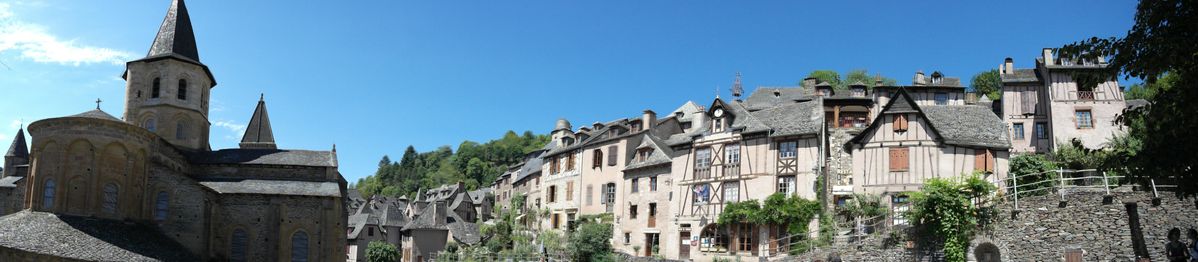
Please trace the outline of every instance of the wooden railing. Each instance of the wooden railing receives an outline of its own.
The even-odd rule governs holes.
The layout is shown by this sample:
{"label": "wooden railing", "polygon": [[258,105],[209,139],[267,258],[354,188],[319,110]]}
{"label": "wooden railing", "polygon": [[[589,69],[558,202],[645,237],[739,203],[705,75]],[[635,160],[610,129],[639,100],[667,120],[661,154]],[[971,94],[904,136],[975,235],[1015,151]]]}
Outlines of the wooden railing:
{"label": "wooden railing", "polygon": [[1077,94],[1077,99],[1080,100],[1093,100],[1095,99],[1095,95],[1093,91],[1078,91]]}

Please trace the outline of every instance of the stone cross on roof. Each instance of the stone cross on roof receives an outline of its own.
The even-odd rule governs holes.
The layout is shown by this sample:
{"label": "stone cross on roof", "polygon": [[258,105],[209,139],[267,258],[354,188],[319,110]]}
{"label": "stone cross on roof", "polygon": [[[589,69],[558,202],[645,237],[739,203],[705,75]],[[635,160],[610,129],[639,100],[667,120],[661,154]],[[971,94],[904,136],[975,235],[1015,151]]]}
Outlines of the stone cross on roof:
{"label": "stone cross on roof", "polygon": [[96,109],[98,110],[100,109],[100,105],[103,101],[99,98],[97,98],[96,102],[95,100],[96,105]]}

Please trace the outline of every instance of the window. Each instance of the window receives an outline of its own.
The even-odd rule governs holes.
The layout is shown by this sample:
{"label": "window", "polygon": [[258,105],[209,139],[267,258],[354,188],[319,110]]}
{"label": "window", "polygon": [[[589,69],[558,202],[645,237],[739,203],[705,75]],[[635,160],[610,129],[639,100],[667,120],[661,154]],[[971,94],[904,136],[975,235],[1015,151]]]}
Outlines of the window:
{"label": "window", "polygon": [[638,150],[637,161],[639,162],[643,162],[647,160],[651,155],[653,153],[653,149],[651,148],[646,148]]}
{"label": "window", "polygon": [[725,147],[726,160],[725,164],[739,164],[741,156],[740,151],[740,144],[730,144]]}
{"label": "window", "polygon": [[718,225],[713,223],[704,228],[701,234],[701,239],[700,252],[727,252],[728,250],[729,235],[727,229]]}
{"label": "window", "polygon": [[655,211],[657,210],[656,207],[657,207],[656,203],[649,203],[648,208],[648,214],[650,219],[656,218],[655,217],[657,212]]}
{"label": "window", "polygon": [[629,214],[630,219],[637,219],[637,212],[638,206],[636,205],[630,205]]}
{"label": "window", "polygon": [[245,230],[238,228],[233,231],[230,242],[230,261],[241,262],[247,261],[248,236]]}
{"label": "window", "polygon": [[559,165],[558,161],[556,157],[552,158],[550,158],[550,175],[558,173],[558,169]]}
{"label": "window", "polygon": [[739,224],[738,235],[738,241],[739,251],[749,252],[753,251],[754,245],[753,240],[754,232],[751,224]]}
{"label": "window", "polygon": [[631,233],[626,232],[624,234],[624,243],[626,244],[630,244],[630,239],[631,241],[630,234]]}
{"label": "window", "polygon": [[947,105],[948,100],[948,96],[947,93],[942,92],[938,92],[934,94],[935,105]]}
{"label": "window", "polygon": [[566,171],[573,171],[575,168],[575,154],[571,153],[567,155],[566,164]]}
{"label": "window", "polygon": [[796,176],[780,176],[777,180],[777,192],[789,196],[795,194],[796,190]]}
{"label": "window", "polygon": [[599,149],[594,149],[593,151],[592,168],[598,168],[602,166],[603,159],[603,152]]}
{"label": "window", "polygon": [[889,171],[894,172],[907,171],[909,166],[909,161],[908,154],[909,148],[905,147],[898,147],[896,148],[890,148],[889,153]]}
{"label": "window", "polygon": [[106,183],[103,189],[103,200],[102,209],[104,213],[109,214],[116,214],[118,206],[118,200],[119,192],[118,188],[115,184],[111,183]]}
{"label": "window", "polygon": [[161,222],[166,220],[167,218],[169,203],[169,196],[167,192],[163,191],[159,191],[156,198],[155,205],[155,210],[154,217],[155,221]]}
{"label": "window", "polygon": [[993,151],[988,149],[975,149],[975,166],[974,170],[979,171],[991,173],[995,172],[994,171],[995,161]]}
{"label": "window", "polygon": [[556,229],[560,228],[560,214],[556,214],[556,213],[552,215],[552,219],[551,224],[552,222],[552,228]]}
{"label": "window", "polygon": [[639,183],[639,178],[632,178],[631,181],[630,185],[630,189],[632,193],[635,193],[639,192],[638,181]]}
{"label": "window", "polygon": [[692,123],[690,122],[683,122],[685,123],[681,123],[680,126],[681,129],[686,130],[691,129],[692,125]]}
{"label": "window", "polygon": [[42,201],[43,209],[52,209],[54,206],[56,185],[54,179],[47,179],[44,185],[43,192],[43,199]]}
{"label": "window", "polygon": [[180,120],[177,122],[176,129],[176,139],[186,139],[187,137],[187,126],[184,120]]}
{"label": "window", "polygon": [[908,122],[906,114],[896,114],[892,116],[893,121],[892,126],[894,132],[903,132],[907,131],[908,127]]}
{"label": "window", "polygon": [[291,262],[308,262],[308,249],[309,245],[308,241],[308,237],[306,233],[302,231],[297,231],[292,235],[291,240]]}
{"label": "window", "polygon": [[554,203],[556,199],[556,186],[549,186],[548,189],[548,196],[547,196],[549,204],[550,203]]}
{"label": "window", "polygon": [[608,147],[608,166],[615,166],[617,162],[618,158],[618,146],[613,145]]}
{"label": "window", "polygon": [[611,213],[613,212],[616,187],[615,183],[609,183],[604,186],[604,193],[602,201],[606,206],[606,212]]}
{"label": "window", "polygon": [[657,191],[657,180],[658,180],[657,176],[651,176],[649,182],[649,187],[650,191]]}
{"label": "window", "polygon": [[907,225],[908,221],[905,216],[910,207],[909,205],[908,196],[902,195],[892,196],[892,213],[894,214],[892,222],[895,225]]}
{"label": "window", "polygon": [[572,201],[573,192],[573,188],[574,182],[572,181],[568,181],[567,184],[566,197],[566,201]]}
{"label": "window", "polygon": [[716,118],[712,120],[712,131],[715,132],[722,132],[723,130],[723,118]]}
{"label": "window", "polygon": [[155,78],[152,83],[151,98],[159,98],[160,94],[160,80],[159,78]]}
{"label": "window", "polygon": [[1076,127],[1079,129],[1090,129],[1094,128],[1092,116],[1090,110],[1079,110],[1075,112],[1075,117]]}
{"label": "window", "polygon": [[1012,136],[1014,140],[1024,140],[1025,136],[1024,128],[1024,124],[1022,123],[1014,123],[1012,127],[1013,136],[1012,134]]}
{"label": "window", "polygon": [[151,117],[151,118],[146,119],[143,125],[143,127],[149,131],[153,132],[156,131],[156,119]]}
{"label": "window", "polygon": [[586,205],[588,206],[592,205],[593,197],[593,193],[594,193],[592,185],[587,185],[586,192]]}
{"label": "window", "polygon": [[712,162],[712,155],[711,148],[704,148],[696,150],[695,177],[697,179],[704,179],[709,178],[711,173],[710,169]]}
{"label": "window", "polygon": [[184,79],[180,79],[178,83],[178,89],[177,98],[180,100],[186,100],[187,88],[187,81]]}
{"label": "window", "polygon": [[723,201],[726,203],[736,202],[740,200],[738,199],[739,195],[739,182],[724,182],[721,186],[723,190]]}
{"label": "window", "polygon": [[372,227],[368,227],[368,236],[374,236],[374,228]]}
{"label": "window", "polygon": [[1037,139],[1046,139],[1048,138],[1046,132],[1046,124],[1044,123],[1035,123],[1034,128],[1035,135]]}
{"label": "window", "polygon": [[779,147],[778,149],[780,158],[795,158],[797,155],[797,141],[788,141],[779,143]]}

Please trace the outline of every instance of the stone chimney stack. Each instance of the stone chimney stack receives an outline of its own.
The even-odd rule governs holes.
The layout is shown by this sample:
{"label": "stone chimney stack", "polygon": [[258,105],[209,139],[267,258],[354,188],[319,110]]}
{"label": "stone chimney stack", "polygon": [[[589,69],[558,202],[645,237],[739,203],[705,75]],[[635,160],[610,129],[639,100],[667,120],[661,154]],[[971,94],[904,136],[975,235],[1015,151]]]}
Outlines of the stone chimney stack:
{"label": "stone chimney stack", "polygon": [[434,212],[434,216],[437,225],[442,225],[447,224],[447,207],[446,202],[442,200],[439,200],[434,203],[436,204],[431,205],[432,210],[425,211],[427,212]]}
{"label": "stone chimney stack", "polygon": [[1054,65],[1053,56],[1053,52],[1052,48],[1043,48],[1042,53],[1042,57],[1045,64],[1046,65]]}
{"label": "stone chimney stack", "polygon": [[1009,57],[1007,57],[1004,62],[1002,72],[1000,73],[1005,74],[1010,74],[1014,73],[1013,63],[1013,59]]}
{"label": "stone chimney stack", "polygon": [[801,87],[805,89],[809,89],[814,87],[817,83],[817,79],[813,77],[808,77],[804,79],[803,79],[801,83]]}
{"label": "stone chimney stack", "polygon": [[917,72],[913,78],[912,85],[918,86],[925,85],[926,83],[926,77],[924,73],[920,70],[921,71],[917,71]]}
{"label": "stone chimney stack", "polygon": [[649,109],[647,109],[643,111],[642,118],[642,126],[643,124],[645,130],[651,129],[652,128],[656,126],[656,121],[657,117],[655,112]]}

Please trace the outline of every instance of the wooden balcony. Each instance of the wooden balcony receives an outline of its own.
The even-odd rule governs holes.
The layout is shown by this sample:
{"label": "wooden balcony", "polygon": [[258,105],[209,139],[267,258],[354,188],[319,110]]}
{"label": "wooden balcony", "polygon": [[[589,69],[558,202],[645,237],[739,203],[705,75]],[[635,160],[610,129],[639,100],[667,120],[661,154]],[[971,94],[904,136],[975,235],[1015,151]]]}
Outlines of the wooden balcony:
{"label": "wooden balcony", "polygon": [[1077,99],[1080,100],[1093,100],[1095,99],[1095,95],[1093,91],[1078,91],[1077,94]]}

